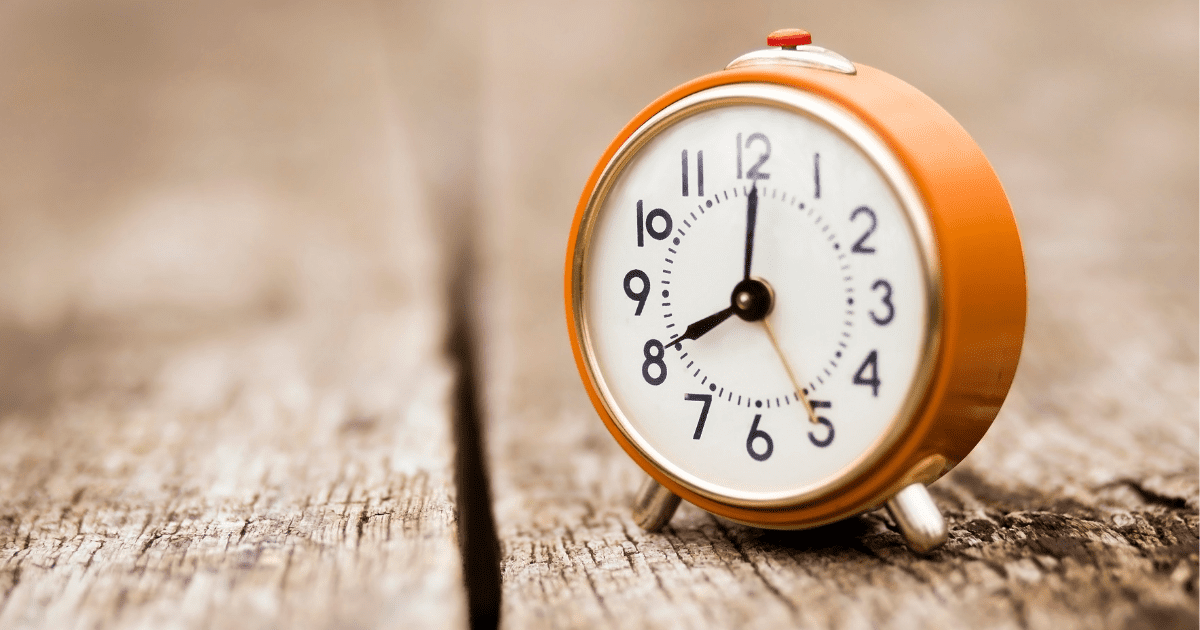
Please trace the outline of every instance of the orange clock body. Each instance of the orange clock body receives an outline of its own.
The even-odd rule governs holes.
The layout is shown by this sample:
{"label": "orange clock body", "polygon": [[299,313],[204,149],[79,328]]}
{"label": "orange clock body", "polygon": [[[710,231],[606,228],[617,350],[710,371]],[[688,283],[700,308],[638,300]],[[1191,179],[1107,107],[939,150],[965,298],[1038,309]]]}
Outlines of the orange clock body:
{"label": "orange clock body", "polygon": [[[654,101],[623,128],[600,159],[587,182],[575,215],[566,256],[566,314],[574,356],[582,379],[596,411],[625,452],[664,487],[701,508],[730,519],[763,527],[791,529],[817,526],[873,509],[911,482],[933,482],[964,458],[985,434],[1007,395],[1019,360],[1026,318],[1026,287],[1023,256],[1015,220],[999,180],[979,147],[949,114],[919,90],[880,70],[856,63],[857,73],[852,75],[792,66],[762,65],[720,71],[683,84]],[[932,375],[905,433],[874,460],[875,464],[829,494],[788,507],[757,508],[724,503],[691,491],[664,474],[629,442],[607,411],[587,368],[572,301],[577,237],[584,214],[604,170],[623,143],[652,116],[683,97],[709,88],[735,83],[765,83],[786,86],[823,97],[856,116],[879,137],[902,164],[925,205],[936,243],[941,283],[937,290],[941,325]]]}

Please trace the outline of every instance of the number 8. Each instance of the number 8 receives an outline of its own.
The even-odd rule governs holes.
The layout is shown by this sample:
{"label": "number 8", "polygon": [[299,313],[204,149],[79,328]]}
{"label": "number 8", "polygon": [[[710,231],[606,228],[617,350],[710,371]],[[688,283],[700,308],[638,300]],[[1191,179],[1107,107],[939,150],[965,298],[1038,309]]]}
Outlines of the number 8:
{"label": "number 8", "polygon": [[[648,384],[655,386],[662,384],[665,380],[667,375],[667,368],[664,361],[665,351],[663,345],[655,339],[651,339],[646,342],[644,346],[644,353],[645,361],[642,366],[642,373],[643,377]],[[651,365],[657,365],[659,369],[659,375],[656,377],[651,377],[649,369]]]}

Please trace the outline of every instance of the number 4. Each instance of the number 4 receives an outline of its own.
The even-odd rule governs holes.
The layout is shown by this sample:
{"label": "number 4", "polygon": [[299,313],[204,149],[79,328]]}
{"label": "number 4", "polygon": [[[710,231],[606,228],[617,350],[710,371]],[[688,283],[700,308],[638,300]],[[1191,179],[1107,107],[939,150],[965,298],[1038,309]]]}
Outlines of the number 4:
{"label": "number 4", "polygon": [[[858,369],[854,375],[853,383],[857,385],[869,385],[872,389],[872,395],[878,397],[878,390],[881,383],[878,374],[878,356],[876,350],[872,350]],[[869,376],[867,373],[869,367]]]}

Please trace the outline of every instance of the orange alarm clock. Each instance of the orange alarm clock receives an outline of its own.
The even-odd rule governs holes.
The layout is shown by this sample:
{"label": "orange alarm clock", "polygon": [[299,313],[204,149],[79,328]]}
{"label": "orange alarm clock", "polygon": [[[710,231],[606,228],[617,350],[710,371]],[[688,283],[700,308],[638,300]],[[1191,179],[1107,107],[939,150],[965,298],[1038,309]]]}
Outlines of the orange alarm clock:
{"label": "orange alarm clock", "polygon": [[586,182],[572,225],[566,256],[566,317],[579,373],[598,415],[624,450],[650,477],[635,499],[634,519],[651,531],[667,523],[682,498],[724,518],[765,528],[798,529],[826,524],[886,505],[912,548],[927,552],[947,539],[945,522],[926,488],[969,454],[996,417],[1015,375],[1024,333],[1027,285],[1018,231],[1002,185],[979,147],[951,116],[923,93],[893,76],[812,44],[808,32],[789,28],[769,35],[768,48],[743,55],[718,72],[689,81],[652,102],[616,135]]}

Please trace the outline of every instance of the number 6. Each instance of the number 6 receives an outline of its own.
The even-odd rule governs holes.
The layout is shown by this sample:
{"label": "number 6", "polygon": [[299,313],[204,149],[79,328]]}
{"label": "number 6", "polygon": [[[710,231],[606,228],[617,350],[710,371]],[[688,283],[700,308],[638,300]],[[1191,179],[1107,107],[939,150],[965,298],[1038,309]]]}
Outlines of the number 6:
{"label": "number 6", "polygon": [[[753,421],[746,443],[746,448],[749,455],[757,461],[763,461],[769,458],[773,451],[773,440],[766,432],[758,429],[761,418],[761,414],[756,414]],[[764,451],[760,453],[755,451],[754,446],[754,440],[759,439],[765,440],[766,444]]]}

